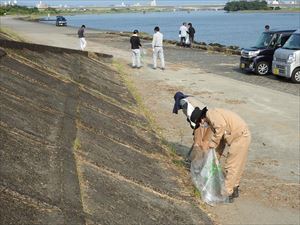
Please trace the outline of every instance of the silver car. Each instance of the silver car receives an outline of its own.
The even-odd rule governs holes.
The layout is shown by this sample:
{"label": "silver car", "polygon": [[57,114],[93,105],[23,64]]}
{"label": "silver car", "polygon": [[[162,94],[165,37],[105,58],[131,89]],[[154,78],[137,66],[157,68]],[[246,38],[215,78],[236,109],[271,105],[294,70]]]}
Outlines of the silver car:
{"label": "silver car", "polygon": [[288,40],[283,46],[283,47],[276,50],[273,57],[272,67],[272,71],[274,75],[281,76],[289,78],[295,83],[300,83],[300,29],[298,29],[298,30],[294,32]]}

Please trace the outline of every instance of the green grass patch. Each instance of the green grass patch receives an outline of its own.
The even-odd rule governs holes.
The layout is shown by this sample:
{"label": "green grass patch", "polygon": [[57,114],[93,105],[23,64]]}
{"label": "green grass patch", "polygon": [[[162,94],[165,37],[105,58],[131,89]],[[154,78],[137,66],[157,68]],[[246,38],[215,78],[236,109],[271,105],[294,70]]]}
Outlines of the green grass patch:
{"label": "green grass patch", "polygon": [[193,193],[194,197],[199,198],[201,198],[201,193],[194,185],[193,188]]}
{"label": "green grass patch", "polygon": [[142,97],[141,97],[133,83],[124,71],[125,71],[124,64],[121,63],[117,61],[113,61],[113,66],[121,76],[123,80],[129,91],[132,94],[136,101],[138,106],[138,110],[146,117],[148,121],[149,129],[154,131],[159,138],[161,144],[166,150],[170,156],[171,158],[172,163],[178,167],[185,168],[186,168],[186,165],[182,157],[177,154],[177,151],[173,144],[170,143],[163,137],[161,129],[156,122],[154,117],[152,114],[146,107],[143,103]]}
{"label": "green grass patch", "polygon": [[76,140],[75,138],[73,146],[74,150],[78,151],[77,150],[81,149],[81,144],[79,138],[76,137]]}
{"label": "green grass patch", "polygon": [[150,127],[153,130],[158,131],[159,127],[155,125],[155,120],[151,113],[149,111],[145,106],[143,103],[142,97],[140,95],[134,85],[132,81],[130,81],[130,80],[124,71],[125,71],[124,66],[123,64],[115,60],[113,60],[113,66],[117,71],[120,75],[122,80],[125,84],[129,91],[132,95],[136,101],[138,108],[142,114],[144,114],[147,119],[148,119]]}
{"label": "green grass patch", "polygon": [[25,42],[25,39],[21,38],[18,34],[9,29],[5,27],[1,27],[0,30],[0,32],[2,35],[3,36],[9,40],[18,41]]}
{"label": "green grass patch", "polygon": [[0,16],[7,15],[34,15],[45,16],[49,14],[54,15],[58,15],[62,14],[66,15],[85,14],[91,14],[124,13],[137,13],[156,12],[160,12],[171,11],[171,7],[114,7],[110,8],[104,7],[97,7],[75,8],[68,8],[64,9],[56,8],[49,7],[44,9],[39,9],[36,7],[31,7],[16,5],[13,6],[11,5],[7,6],[0,6]]}
{"label": "green grass patch", "polygon": [[173,159],[172,161],[176,166],[184,168],[185,166],[185,164],[183,160],[181,159]]}
{"label": "green grass patch", "polygon": [[7,15],[41,15],[54,14],[58,14],[63,11],[52,8],[48,8],[43,10],[40,10],[36,7],[30,7],[15,5],[13,6],[0,6],[0,16]]}

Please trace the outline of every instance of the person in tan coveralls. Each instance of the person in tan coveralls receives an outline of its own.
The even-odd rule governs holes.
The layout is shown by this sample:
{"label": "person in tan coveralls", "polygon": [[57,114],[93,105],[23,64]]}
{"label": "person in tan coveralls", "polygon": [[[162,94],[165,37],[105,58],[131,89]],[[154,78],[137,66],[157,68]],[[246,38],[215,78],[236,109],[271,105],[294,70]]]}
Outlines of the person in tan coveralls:
{"label": "person in tan coveralls", "polygon": [[[210,148],[215,148],[219,158],[223,153],[226,143],[229,147],[228,155],[225,164],[225,185],[230,202],[233,202],[233,198],[239,197],[238,189],[241,177],[245,167],[249,147],[251,140],[251,135],[247,125],[243,119],[234,112],[224,109],[216,108],[207,110],[206,107],[201,110],[196,106],[191,116],[191,121],[197,125],[194,134],[194,146],[199,147],[200,150],[206,151]],[[202,126],[200,125],[205,122],[209,123],[210,129],[203,130]]]}
{"label": "person in tan coveralls", "polygon": [[[177,114],[180,109],[186,117],[187,121],[192,129],[194,130],[193,134],[194,134],[196,125],[196,124],[191,121],[190,118],[192,113],[196,107],[204,107],[205,105],[192,96],[188,95],[186,95],[180,91],[175,93],[174,97],[175,103],[174,101],[173,113]],[[193,144],[190,150],[187,154],[186,159],[185,159],[188,165],[189,164],[197,157],[201,157],[200,158],[204,155],[204,151],[198,151]],[[199,131],[202,131],[203,135],[208,129],[210,131],[209,126],[208,128],[207,124],[202,124],[202,128],[195,131],[199,132],[197,136],[200,141],[200,135]]]}

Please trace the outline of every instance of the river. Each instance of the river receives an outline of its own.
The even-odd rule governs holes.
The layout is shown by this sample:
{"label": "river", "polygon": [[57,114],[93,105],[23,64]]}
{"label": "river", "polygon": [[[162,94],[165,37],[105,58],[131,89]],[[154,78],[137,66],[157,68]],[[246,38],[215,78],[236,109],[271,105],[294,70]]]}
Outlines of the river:
{"label": "river", "polygon": [[208,43],[219,43],[227,46],[232,45],[243,47],[247,47],[253,45],[256,41],[266,24],[270,25],[271,29],[295,29],[300,28],[300,13],[242,13],[238,12],[234,13],[227,13],[224,11],[193,11],[189,12],[179,11],[174,12],[168,12],[138,13],[100,14],[101,15],[84,15],[66,16],[68,21],[68,25],[78,27],[84,23],[87,28],[87,34],[89,28],[102,30],[125,31],[132,31],[136,28],[141,32],[153,33],[153,29],[156,25],[160,27],[165,39],[178,40],[178,31],[182,22],[191,22],[196,29],[195,40]]}

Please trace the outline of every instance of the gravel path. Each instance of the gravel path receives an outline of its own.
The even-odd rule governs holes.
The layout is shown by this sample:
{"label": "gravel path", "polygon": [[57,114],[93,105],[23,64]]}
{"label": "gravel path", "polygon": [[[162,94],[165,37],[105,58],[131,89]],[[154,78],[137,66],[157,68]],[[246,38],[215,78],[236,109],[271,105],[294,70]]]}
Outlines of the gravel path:
{"label": "gravel path", "polygon": [[[193,49],[183,48],[172,46],[167,46],[164,48],[166,61],[178,64],[184,64],[189,66],[192,68],[199,68],[208,73],[211,73],[241,81],[256,85],[291,94],[299,96],[300,90],[300,85],[293,83],[288,79],[281,77],[277,77],[273,75],[261,76],[257,75],[253,73],[246,73],[242,72],[239,68],[239,56],[231,55],[226,55],[221,53],[217,53],[209,52],[197,49]],[[97,34],[93,33],[95,34],[90,35],[90,39],[100,41],[101,43],[105,43],[105,45],[116,47],[123,50],[129,50],[129,38],[117,36],[118,35],[109,35]],[[142,41],[142,43],[145,43],[145,47],[151,54],[150,47],[150,41]]]}

